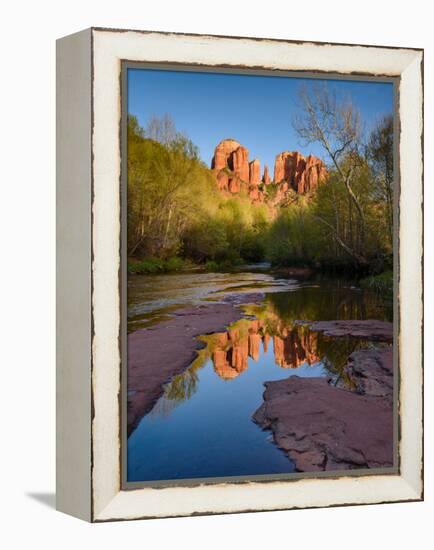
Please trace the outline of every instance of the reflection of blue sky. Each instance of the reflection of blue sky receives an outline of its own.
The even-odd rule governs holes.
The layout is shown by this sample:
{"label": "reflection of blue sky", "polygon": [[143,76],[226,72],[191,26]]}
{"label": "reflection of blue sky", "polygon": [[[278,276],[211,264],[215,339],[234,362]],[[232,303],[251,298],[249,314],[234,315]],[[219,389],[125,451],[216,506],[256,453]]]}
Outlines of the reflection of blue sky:
{"label": "reflection of blue sky", "polygon": [[275,364],[273,343],[271,339],[266,353],[261,342],[261,351],[258,362],[249,357],[247,369],[231,380],[223,380],[215,373],[211,359],[198,372],[197,391],[190,398],[173,407],[162,397],[152,413],[144,417],[128,440],[128,481],[203,477],[215,477],[235,475],[254,475],[284,473],[293,471],[293,463],[270,440],[271,432],[263,431],[252,420],[252,415],[263,402],[264,382],[293,376],[310,377],[325,376],[328,372],[321,362],[311,366],[305,363],[296,369],[283,369]]}
{"label": "reflection of blue sky", "polygon": [[[186,132],[195,144],[199,146],[202,159],[209,164],[217,143],[228,136],[237,140],[250,150],[250,159],[260,158],[262,168],[265,162],[272,171],[275,155],[284,150],[299,150],[306,155],[310,153],[323,157],[322,149],[316,143],[303,149],[291,125],[291,121],[298,105],[297,95],[300,84],[304,82],[309,84],[318,80],[279,77],[139,69],[128,69],[128,111],[138,117],[140,124],[145,127],[150,115],[162,116],[166,112],[172,116],[178,129]],[[329,81],[329,87],[335,88],[339,97],[351,98],[361,113],[365,129],[369,131],[378,119],[393,110],[393,84],[387,83],[335,80]]]}

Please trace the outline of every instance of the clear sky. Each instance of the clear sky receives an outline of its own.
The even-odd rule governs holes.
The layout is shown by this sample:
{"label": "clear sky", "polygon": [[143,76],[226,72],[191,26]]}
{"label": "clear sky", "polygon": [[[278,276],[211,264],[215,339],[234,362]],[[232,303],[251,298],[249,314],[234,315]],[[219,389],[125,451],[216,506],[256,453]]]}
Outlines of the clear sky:
{"label": "clear sky", "polygon": [[[224,138],[233,138],[249,149],[249,161],[258,158],[261,162],[261,173],[267,163],[272,176],[275,156],[283,150],[297,150],[306,155],[311,153],[327,160],[320,146],[316,144],[303,147],[290,122],[299,106],[298,91],[302,83],[310,84],[319,80],[288,77],[245,75],[146,69],[128,69],[128,112],[137,116],[141,126],[145,127],[151,115],[161,116],[167,113],[171,115],[178,130],[183,131],[199,147],[201,159],[209,165],[216,145]],[[350,97],[361,113],[366,133],[384,115],[393,111],[393,84],[386,83],[335,80],[327,79],[329,88],[335,88],[338,96]]]}

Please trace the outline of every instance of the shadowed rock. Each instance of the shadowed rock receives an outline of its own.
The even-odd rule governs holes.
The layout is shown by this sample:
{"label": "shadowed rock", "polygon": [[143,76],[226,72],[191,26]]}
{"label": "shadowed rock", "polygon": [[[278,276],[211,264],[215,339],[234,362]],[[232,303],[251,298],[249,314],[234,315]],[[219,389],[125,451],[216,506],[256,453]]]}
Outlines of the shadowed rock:
{"label": "shadowed rock", "polygon": [[269,185],[271,183],[271,179],[269,173],[268,167],[269,166],[265,165],[263,174],[262,181],[265,185]]}
{"label": "shadowed rock", "polygon": [[353,382],[355,386],[355,390],[360,394],[369,395],[377,397],[384,397],[391,401],[393,400],[393,351],[391,347],[384,350],[366,350],[353,352],[349,358],[348,363],[345,369],[346,373]]}
{"label": "shadowed rock", "polygon": [[393,324],[387,321],[371,320],[345,320],[321,321],[310,323],[310,330],[318,332],[323,332],[325,336],[335,337],[348,336],[358,338],[363,338],[369,340],[392,342],[393,338]]}

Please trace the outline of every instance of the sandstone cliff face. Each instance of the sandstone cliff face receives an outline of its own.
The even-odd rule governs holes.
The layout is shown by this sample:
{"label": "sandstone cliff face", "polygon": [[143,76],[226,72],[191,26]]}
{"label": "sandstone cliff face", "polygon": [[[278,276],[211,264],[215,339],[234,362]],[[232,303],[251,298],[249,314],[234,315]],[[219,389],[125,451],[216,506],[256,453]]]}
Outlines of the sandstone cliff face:
{"label": "sandstone cliff face", "polygon": [[262,181],[265,185],[267,185],[272,182],[269,174],[268,167],[266,164],[264,167],[264,172],[263,176]]}
{"label": "sandstone cliff face", "polygon": [[256,159],[249,163],[249,181],[250,185],[257,186],[260,184],[261,177],[260,174],[260,163],[258,159]]}
{"label": "sandstone cliff face", "polygon": [[[262,203],[267,201],[266,187],[272,182],[267,165],[264,169],[262,177],[260,162],[257,158],[249,162],[249,150],[234,139],[226,139],[217,144],[211,166],[215,174],[218,189],[223,193],[234,194],[245,192],[253,203]],[[284,151],[276,156],[274,171],[274,183],[278,185],[271,202],[274,206],[286,202],[290,189],[298,194],[307,195],[313,194],[320,184],[326,181],[327,175],[326,167],[322,160],[312,155],[305,157],[298,152],[292,152]]]}
{"label": "sandstone cliff face", "polygon": [[303,194],[311,193],[316,190],[319,184],[325,180],[327,173],[325,165],[322,160],[312,155],[310,155],[306,158],[298,152],[291,152],[285,151],[276,156],[274,172],[274,183],[285,183],[298,193]]}
{"label": "sandstone cliff face", "polygon": [[217,172],[223,169],[228,169],[235,175],[245,182],[249,182],[249,163],[248,158],[249,154],[248,149],[239,144],[237,141],[230,139],[225,139],[217,145],[212,162],[212,168]]}

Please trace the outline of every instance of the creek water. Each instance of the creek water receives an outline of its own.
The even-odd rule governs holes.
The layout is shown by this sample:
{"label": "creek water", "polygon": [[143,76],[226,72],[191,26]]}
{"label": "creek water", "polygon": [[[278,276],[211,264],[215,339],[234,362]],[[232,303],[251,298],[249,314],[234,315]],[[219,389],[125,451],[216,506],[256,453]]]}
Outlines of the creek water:
{"label": "creek water", "polygon": [[157,323],[166,318],[177,308],[210,300],[219,300],[231,293],[264,292],[266,297],[262,303],[243,307],[247,317],[229,326],[227,331],[201,337],[206,345],[197,358],[183,373],[174,377],[165,387],[164,393],[149,414],[145,415],[128,438],[127,459],[127,481],[173,480],[289,473],[295,470],[293,463],[274,443],[270,432],[261,430],[252,420],[252,415],[263,402],[264,382],[293,376],[310,377],[328,376],[332,383],[348,384],[343,368],[350,353],[372,343],[350,338],[330,338],[310,331],[306,322],[339,319],[371,319],[392,320],[392,307],[379,296],[360,289],[353,283],[336,279],[315,280],[302,283],[295,280],[275,277],[268,273],[251,270],[228,274],[202,273],[131,277],[128,283],[128,330],[132,331]]}

